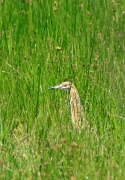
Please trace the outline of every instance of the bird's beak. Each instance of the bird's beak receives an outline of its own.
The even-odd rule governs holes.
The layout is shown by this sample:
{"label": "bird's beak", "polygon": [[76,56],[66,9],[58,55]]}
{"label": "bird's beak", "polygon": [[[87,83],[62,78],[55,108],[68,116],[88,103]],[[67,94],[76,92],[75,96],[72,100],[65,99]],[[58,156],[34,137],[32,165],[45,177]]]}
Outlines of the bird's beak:
{"label": "bird's beak", "polygon": [[47,89],[50,90],[56,89],[67,90],[65,91],[69,90],[65,87],[60,85],[56,85],[58,86],[55,86]]}
{"label": "bird's beak", "polygon": [[48,90],[59,89],[61,89],[61,86],[59,85],[57,86],[53,86],[55,87],[48,88]]}

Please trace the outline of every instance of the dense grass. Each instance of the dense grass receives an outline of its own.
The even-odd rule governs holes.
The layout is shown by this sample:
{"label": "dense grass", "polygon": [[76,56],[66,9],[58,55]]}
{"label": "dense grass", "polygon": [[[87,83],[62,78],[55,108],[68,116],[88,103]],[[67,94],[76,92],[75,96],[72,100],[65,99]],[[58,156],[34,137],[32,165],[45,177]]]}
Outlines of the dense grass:
{"label": "dense grass", "polygon": [[[125,5],[124,0],[112,2],[107,0],[103,1],[95,0],[96,1],[64,0],[58,2],[50,1],[25,0],[19,1],[13,0],[13,2],[9,1],[0,1],[0,43],[1,47],[0,52],[0,106],[1,104],[0,114],[0,179],[69,179],[73,180],[78,179],[125,179],[125,118],[125,100],[124,102],[125,94],[125,40]],[[74,82],[79,92],[85,113],[89,121],[89,125],[79,134],[73,131],[70,116],[69,98],[67,92],[57,91],[48,91],[47,88],[58,84],[66,80]]]}

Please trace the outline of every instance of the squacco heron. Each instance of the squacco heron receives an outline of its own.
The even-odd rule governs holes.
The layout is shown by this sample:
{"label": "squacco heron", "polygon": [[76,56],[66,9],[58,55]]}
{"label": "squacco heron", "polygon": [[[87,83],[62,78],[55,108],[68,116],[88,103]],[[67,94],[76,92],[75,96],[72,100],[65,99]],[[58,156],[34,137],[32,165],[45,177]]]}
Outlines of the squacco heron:
{"label": "squacco heron", "polygon": [[71,118],[73,126],[76,129],[81,129],[82,126],[83,128],[83,122],[85,121],[85,117],[83,113],[83,108],[81,103],[79,94],[74,84],[70,82],[62,82],[61,84],[53,87],[49,88],[49,90],[55,89],[59,89],[69,91],[70,93],[70,98],[71,114]]}

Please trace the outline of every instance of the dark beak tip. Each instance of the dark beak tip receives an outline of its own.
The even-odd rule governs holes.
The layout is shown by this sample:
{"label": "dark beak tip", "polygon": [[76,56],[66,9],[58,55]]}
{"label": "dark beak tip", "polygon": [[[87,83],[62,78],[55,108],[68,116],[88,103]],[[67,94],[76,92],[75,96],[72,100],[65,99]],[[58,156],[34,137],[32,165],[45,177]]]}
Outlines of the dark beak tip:
{"label": "dark beak tip", "polygon": [[48,90],[53,90],[53,88],[48,88]]}

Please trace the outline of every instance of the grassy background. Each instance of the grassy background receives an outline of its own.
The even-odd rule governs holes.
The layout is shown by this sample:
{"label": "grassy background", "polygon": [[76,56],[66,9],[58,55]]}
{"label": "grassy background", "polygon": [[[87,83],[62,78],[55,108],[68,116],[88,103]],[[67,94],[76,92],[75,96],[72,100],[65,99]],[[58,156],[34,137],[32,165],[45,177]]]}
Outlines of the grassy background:
{"label": "grassy background", "polygon": [[[101,1],[97,0],[93,1],[71,0],[54,1],[30,0],[10,1],[2,0],[0,4],[0,65],[1,69],[0,74],[0,179],[69,179],[73,180],[80,179],[125,179],[125,119],[124,102],[125,95],[124,91],[125,79],[125,62],[124,58],[125,54],[125,5],[124,0],[118,1]],[[58,91],[48,91],[47,88],[58,84],[66,80],[74,82],[79,92],[86,116],[89,119],[90,127],[86,128],[80,135],[73,131],[70,119],[70,109],[68,96],[66,92]]]}

